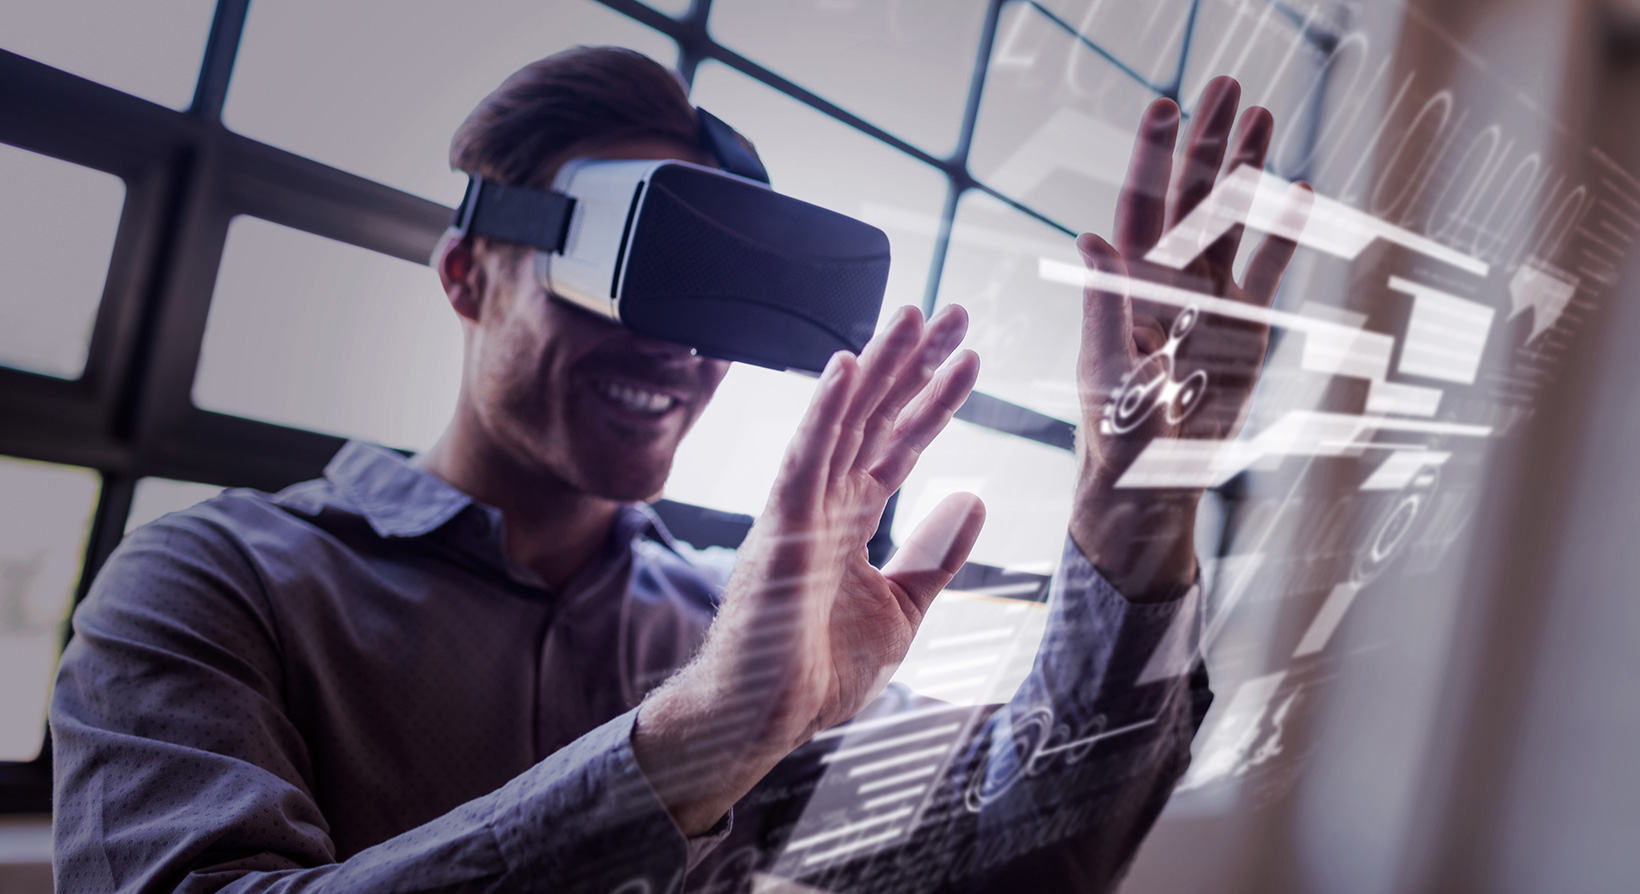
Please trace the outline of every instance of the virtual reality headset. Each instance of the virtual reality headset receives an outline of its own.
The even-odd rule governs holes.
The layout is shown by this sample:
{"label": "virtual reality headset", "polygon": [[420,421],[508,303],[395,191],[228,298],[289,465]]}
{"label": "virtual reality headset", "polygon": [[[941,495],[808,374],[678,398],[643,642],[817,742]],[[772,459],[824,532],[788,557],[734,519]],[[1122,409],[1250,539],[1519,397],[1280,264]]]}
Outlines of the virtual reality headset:
{"label": "virtual reality headset", "polygon": [[762,164],[739,143],[732,128],[700,109],[702,145],[723,165],[721,170],[678,161],[576,159],[562,166],[549,192],[490,182],[472,175],[453,224],[457,231],[535,246],[537,278],[553,295],[645,335],[690,346],[703,355],[773,368],[819,371],[836,350],[860,351],[875,331],[891,263],[887,235],[869,224],[772,191]]}

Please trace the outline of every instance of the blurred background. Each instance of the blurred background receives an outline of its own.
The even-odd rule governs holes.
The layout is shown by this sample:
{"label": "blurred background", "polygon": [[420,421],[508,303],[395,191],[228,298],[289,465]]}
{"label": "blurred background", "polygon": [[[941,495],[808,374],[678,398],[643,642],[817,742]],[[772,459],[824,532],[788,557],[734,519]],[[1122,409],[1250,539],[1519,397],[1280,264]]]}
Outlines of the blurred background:
{"label": "blurred background", "polygon": [[[1629,255],[1640,224],[1640,10],[1637,0],[682,0],[147,0],[10,0],[0,8],[0,679],[0,891],[50,891],[47,698],[73,604],[125,531],[231,487],[278,488],[316,475],[346,437],[413,451],[432,445],[453,407],[459,378],[460,330],[426,261],[465,183],[447,167],[448,137],[475,103],[521,64],[576,44],[624,44],[679,69],[696,100],[754,140],[778,190],[868,221],[889,233],[895,258],[885,306],[965,304],[984,365],[978,391],[890,507],[884,534],[901,535],[952,490],[977,491],[991,510],[985,534],[929,629],[1008,629],[1008,638],[955,677],[911,655],[900,677],[928,694],[961,702],[1005,698],[1029,664],[1070,507],[1078,289],[1046,275],[1055,262],[1077,263],[1072,235],[1109,229],[1139,112],[1160,94],[1190,108],[1210,77],[1231,73],[1278,120],[1269,173],[1316,184],[1320,217],[1362,237],[1352,249],[1306,240],[1276,302],[1280,317],[1239,465],[1208,468],[1163,455],[1131,487],[1210,483],[1198,537],[1208,609],[1204,643],[1217,701],[1194,745],[1195,762],[1133,866],[1124,891],[1621,891],[1640,880],[1640,550],[1640,472],[1637,468],[1640,308]],[[813,380],[737,365],[680,453],[661,509],[678,534],[698,544],[735,544],[762,503]]]}

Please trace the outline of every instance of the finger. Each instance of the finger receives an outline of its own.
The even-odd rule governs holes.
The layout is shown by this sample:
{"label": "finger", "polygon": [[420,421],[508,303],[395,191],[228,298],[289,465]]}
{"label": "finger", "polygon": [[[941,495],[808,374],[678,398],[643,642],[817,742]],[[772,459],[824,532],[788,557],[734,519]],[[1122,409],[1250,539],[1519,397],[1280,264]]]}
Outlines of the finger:
{"label": "finger", "polygon": [[1314,200],[1313,190],[1307,183],[1299,182],[1290,187],[1273,234],[1266,236],[1249,260],[1242,291],[1246,301],[1266,306],[1271,304],[1280,281],[1296,249],[1296,239],[1274,234],[1299,234],[1305,226]]}
{"label": "finger", "polygon": [[1124,184],[1118,198],[1113,231],[1117,246],[1125,257],[1141,258],[1160,240],[1166,220],[1166,197],[1172,169],[1172,159],[1179,123],[1179,109],[1171,99],[1162,98],[1153,102],[1142,117]]}
{"label": "finger", "polygon": [[788,447],[770,497],[770,508],[789,518],[805,518],[818,509],[828,478],[830,461],[841,421],[853,392],[852,386],[857,365],[856,357],[845,351],[839,351],[830,358],[821,376],[810,405]]}
{"label": "finger", "polygon": [[902,413],[882,453],[870,470],[872,475],[890,492],[898,488],[913,468],[921,453],[945,427],[973,390],[979,370],[979,358],[972,350],[965,350],[938,372],[933,379]]}
{"label": "finger", "polygon": [[1078,380],[1084,393],[1090,386],[1102,394],[1119,383],[1121,375],[1132,369],[1138,359],[1135,346],[1132,303],[1123,282],[1129,273],[1121,255],[1103,239],[1093,234],[1082,234],[1076,244],[1091,275],[1090,282],[1084,289],[1081,339],[1078,361]]}
{"label": "finger", "polygon": [[1211,80],[1204,90],[1193,118],[1182,162],[1184,167],[1176,176],[1172,200],[1169,204],[1166,226],[1170,230],[1201,202],[1209,193],[1217,177],[1225,153],[1240,97],[1240,85],[1233,77],[1221,76]]}
{"label": "finger", "polygon": [[883,400],[867,424],[862,444],[859,449],[859,464],[868,464],[874,461],[893,429],[907,403],[921,391],[966,335],[968,320],[967,311],[959,305],[948,305],[935,315],[924,330],[922,343],[907,357],[906,364],[897,376],[890,392]]}
{"label": "finger", "polygon": [[1155,352],[1164,347],[1167,339],[1167,331],[1159,319],[1149,314],[1135,313],[1134,318],[1133,341],[1137,348],[1138,356],[1144,356]]}
{"label": "finger", "polygon": [[841,420],[829,467],[829,480],[838,482],[855,463],[867,423],[891,389],[906,359],[921,339],[923,327],[922,313],[918,308],[906,306],[897,311],[886,328],[872,337],[860,355],[853,396]]}
{"label": "finger", "polygon": [[937,594],[942,591],[966,560],[982,528],[986,514],[983,502],[972,493],[956,493],[946,497],[915,530],[883,568],[884,576],[911,605],[919,621]]}
{"label": "finger", "polygon": [[[1274,126],[1273,117],[1266,109],[1255,106],[1246,110],[1241,119],[1236,147],[1226,168],[1226,175],[1244,165],[1257,172],[1263,169]],[[1231,268],[1243,238],[1245,218],[1253,203],[1253,191],[1225,196],[1226,200],[1235,202],[1234,219],[1238,221],[1228,232],[1209,246],[1203,256],[1210,268],[1217,272],[1221,283],[1229,281]]]}

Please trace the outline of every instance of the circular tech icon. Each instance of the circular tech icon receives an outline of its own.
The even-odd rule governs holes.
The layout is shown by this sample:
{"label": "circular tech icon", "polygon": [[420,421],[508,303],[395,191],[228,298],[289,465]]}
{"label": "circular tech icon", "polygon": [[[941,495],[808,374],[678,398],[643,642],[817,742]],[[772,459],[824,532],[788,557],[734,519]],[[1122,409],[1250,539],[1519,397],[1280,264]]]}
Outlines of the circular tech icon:
{"label": "circular tech icon", "polygon": [[1353,567],[1350,580],[1358,586],[1367,584],[1377,577],[1387,568],[1409,540],[1410,535],[1423,515],[1429,511],[1434,489],[1439,480],[1439,469],[1434,466],[1424,466],[1397,496],[1375,525]]}
{"label": "circular tech icon", "polygon": [[1198,320],[1200,312],[1195,306],[1182,311],[1174,321],[1167,340],[1161,349],[1147,357],[1133,370],[1123,377],[1122,384],[1116,389],[1102,422],[1103,432],[1110,434],[1124,434],[1137,428],[1160,406],[1169,424],[1180,423],[1199,407],[1206,393],[1209,379],[1205,370],[1198,370],[1181,380],[1174,379],[1178,350]]}

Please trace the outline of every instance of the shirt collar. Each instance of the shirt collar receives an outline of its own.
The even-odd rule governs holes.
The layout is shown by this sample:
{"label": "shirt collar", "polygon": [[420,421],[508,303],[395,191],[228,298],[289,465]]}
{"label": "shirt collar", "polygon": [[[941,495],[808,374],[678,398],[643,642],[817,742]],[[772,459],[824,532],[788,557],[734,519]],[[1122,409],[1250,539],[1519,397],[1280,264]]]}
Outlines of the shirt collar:
{"label": "shirt collar", "polygon": [[351,440],[338,452],[325,469],[325,476],[347,495],[377,534],[385,538],[405,538],[422,536],[440,527],[474,501],[470,496],[430,473],[412,466],[404,456],[383,447]]}

